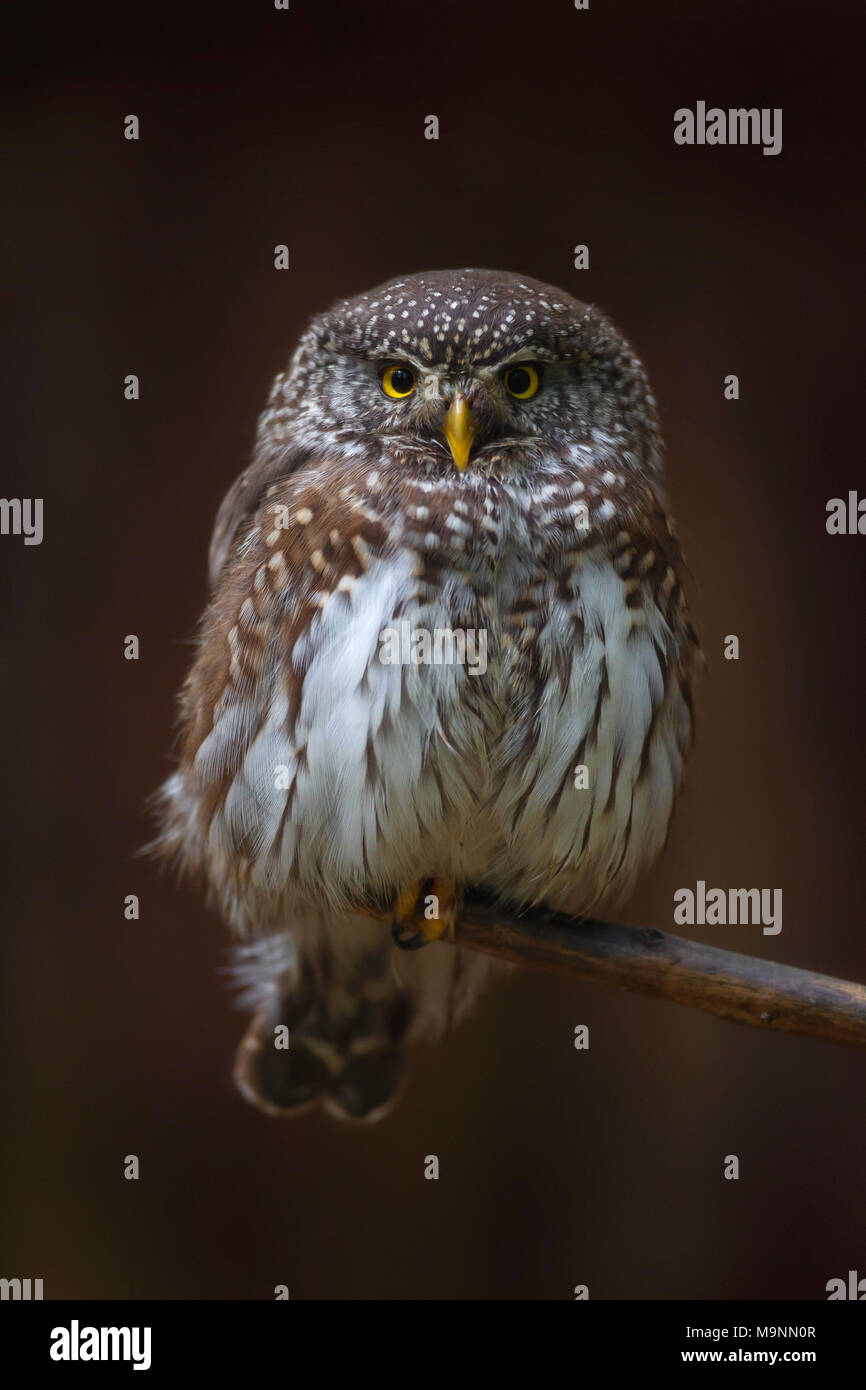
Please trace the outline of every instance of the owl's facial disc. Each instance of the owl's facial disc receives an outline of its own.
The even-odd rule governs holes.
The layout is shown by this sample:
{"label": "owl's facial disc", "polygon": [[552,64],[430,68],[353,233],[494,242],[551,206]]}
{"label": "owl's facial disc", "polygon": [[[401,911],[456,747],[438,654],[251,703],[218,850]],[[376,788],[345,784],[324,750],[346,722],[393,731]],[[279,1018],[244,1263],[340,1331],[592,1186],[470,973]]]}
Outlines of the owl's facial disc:
{"label": "owl's facial disc", "polygon": [[388,408],[385,414],[379,411],[369,420],[374,432],[392,436],[403,433],[413,441],[434,441],[439,450],[445,445],[455,468],[462,474],[471,464],[474,453],[505,440],[511,445],[543,434],[549,420],[549,411],[537,410],[535,398],[541,393],[549,369],[561,391],[570,384],[570,377],[559,373],[559,364],[527,359],[517,352],[497,361],[440,363],[427,364],[414,355],[383,360],[374,358],[364,366],[363,372],[373,371]]}

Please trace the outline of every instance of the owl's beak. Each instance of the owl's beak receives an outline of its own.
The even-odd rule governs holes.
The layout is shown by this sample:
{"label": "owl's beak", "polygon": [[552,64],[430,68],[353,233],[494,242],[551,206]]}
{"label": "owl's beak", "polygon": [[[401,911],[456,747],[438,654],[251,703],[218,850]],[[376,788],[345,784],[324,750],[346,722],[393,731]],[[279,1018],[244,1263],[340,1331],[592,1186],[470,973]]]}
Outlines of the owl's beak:
{"label": "owl's beak", "polygon": [[467,465],[476,430],[475,420],[471,409],[463,394],[456,394],[448,410],[443,423],[442,430],[450,448],[455,465],[461,473]]}

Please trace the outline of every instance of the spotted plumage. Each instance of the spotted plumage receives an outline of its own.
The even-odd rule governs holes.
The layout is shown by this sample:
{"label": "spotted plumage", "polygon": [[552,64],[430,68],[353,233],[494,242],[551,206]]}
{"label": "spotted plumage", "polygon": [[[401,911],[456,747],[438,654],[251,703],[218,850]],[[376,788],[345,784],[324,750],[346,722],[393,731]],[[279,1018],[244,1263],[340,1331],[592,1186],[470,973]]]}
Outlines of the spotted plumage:
{"label": "spotted plumage", "polygon": [[[217,518],[210,554],[212,596],[182,699],[180,765],[163,790],[160,850],[203,878],[231,926],[245,939],[238,967],[257,1015],[237,1060],[240,1089],[274,1112],[321,1100],[336,1113],[361,1118],[381,1114],[398,1085],[404,1042],[441,1029],[466,1011],[491,968],[485,958],[435,943],[408,954],[394,950],[387,926],[365,914],[394,904],[413,946],[437,935],[420,911],[431,883],[453,885],[439,909],[440,926],[470,885],[519,905],[536,902],[584,914],[622,899],[662,849],[692,738],[691,685],[699,652],[683,592],[683,562],[665,498],[655,404],[640,360],[605,316],[557,289],[505,273],[468,270],[411,276],[339,304],[312,322],[261,415],[252,462],[228,493]],[[415,633],[484,634],[485,662],[451,660],[384,660],[383,634],[402,626]],[[289,1029],[289,1050],[273,1048],[279,1021]]]}

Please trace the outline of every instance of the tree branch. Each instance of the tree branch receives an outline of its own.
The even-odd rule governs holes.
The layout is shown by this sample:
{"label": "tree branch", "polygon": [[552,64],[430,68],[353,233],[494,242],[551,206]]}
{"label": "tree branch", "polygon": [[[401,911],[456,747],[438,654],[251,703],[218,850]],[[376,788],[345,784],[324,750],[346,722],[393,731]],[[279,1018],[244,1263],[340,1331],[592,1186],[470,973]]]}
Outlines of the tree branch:
{"label": "tree branch", "polygon": [[454,938],[456,945],[487,953],[518,965],[533,965],[690,1005],[724,1018],[774,1031],[795,1033],[860,1048],[866,1047],[866,986],[690,941],[650,928],[643,929],[590,920],[581,920],[542,910],[530,910],[516,915],[472,893],[465,900]]}

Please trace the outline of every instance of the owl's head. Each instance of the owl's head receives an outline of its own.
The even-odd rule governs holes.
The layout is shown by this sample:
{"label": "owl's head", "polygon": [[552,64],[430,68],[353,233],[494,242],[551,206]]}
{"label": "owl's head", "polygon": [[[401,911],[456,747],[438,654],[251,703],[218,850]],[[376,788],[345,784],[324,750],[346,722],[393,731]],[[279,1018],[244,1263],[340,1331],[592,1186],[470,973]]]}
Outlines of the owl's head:
{"label": "owl's head", "polygon": [[395,449],[437,470],[522,469],[547,447],[569,445],[633,459],[646,470],[657,465],[656,408],[641,362],[607,317],[556,288],[507,272],[468,269],[430,272],[399,278],[338,305],[313,320],[296,353],[288,375],[278,378],[266,415],[272,425],[278,416],[315,451],[326,443],[349,458],[355,449],[384,456]]}

